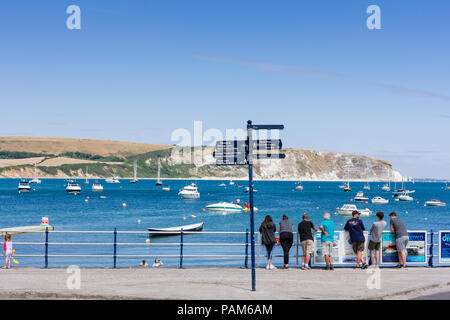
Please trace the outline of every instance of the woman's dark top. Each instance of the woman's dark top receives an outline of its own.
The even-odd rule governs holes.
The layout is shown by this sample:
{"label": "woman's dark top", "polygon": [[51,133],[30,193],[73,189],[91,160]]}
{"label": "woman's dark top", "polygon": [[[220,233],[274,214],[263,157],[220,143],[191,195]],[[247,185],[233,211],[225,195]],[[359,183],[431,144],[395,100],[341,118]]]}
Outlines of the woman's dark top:
{"label": "woman's dark top", "polygon": [[261,242],[265,245],[275,244],[276,243],[275,234],[276,230],[276,226],[273,222],[269,222],[267,225],[267,228],[264,228],[262,224],[261,225],[259,229],[259,231],[262,235]]}

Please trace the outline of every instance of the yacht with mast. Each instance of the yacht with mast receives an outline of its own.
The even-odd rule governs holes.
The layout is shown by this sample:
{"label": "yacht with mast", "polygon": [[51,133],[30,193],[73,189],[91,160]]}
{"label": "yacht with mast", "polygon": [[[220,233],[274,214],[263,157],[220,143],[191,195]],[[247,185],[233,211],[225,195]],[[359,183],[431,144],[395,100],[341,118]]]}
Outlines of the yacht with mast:
{"label": "yacht with mast", "polygon": [[[396,189],[393,194],[394,197],[400,197],[402,195],[406,195],[410,194],[415,193],[415,190],[406,190],[404,186],[404,180],[402,177],[402,185],[401,189],[398,189],[398,190],[395,188]],[[409,201],[411,200],[406,200]]]}
{"label": "yacht with mast", "polygon": [[138,162],[134,161],[134,166],[133,170],[134,174],[133,176],[134,178],[129,182],[132,183],[136,183],[138,182],[137,175],[137,163]]}
{"label": "yacht with mast", "polygon": [[350,181],[350,177],[349,168],[347,168],[347,182],[346,182],[344,187],[343,188],[344,192],[351,192]]}
{"label": "yacht with mast", "polygon": [[160,157],[158,157],[158,175],[157,180],[155,184],[155,185],[160,186],[163,184],[161,180],[160,170],[161,171]]}
{"label": "yacht with mast", "polygon": [[85,184],[89,184],[88,173],[88,167],[86,167],[85,180]]}
{"label": "yacht with mast", "polygon": [[296,182],[295,186],[295,190],[302,191],[303,191],[304,188],[301,181],[301,176],[302,178],[301,171],[301,167],[299,170],[299,175],[300,177],[298,182]]}
{"label": "yacht with mast", "polygon": [[41,181],[37,176],[37,164],[35,163],[34,173],[34,177],[33,179],[29,181],[29,183],[33,183],[40,184],[41,182]]}

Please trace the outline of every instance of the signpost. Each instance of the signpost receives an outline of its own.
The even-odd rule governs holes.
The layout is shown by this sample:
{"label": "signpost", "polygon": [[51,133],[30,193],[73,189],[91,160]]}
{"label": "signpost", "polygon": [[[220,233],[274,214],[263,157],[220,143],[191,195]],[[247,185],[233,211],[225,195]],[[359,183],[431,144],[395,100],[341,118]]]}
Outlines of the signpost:
{"label": "signpost", "polygon": [[[249,175],[250,218],[251,255],[252,290],[256,291],[255,262],[254,209],[253,176],[253,159],[284,159],[286,154],[274,153],[269,153],[272,151],[279,151],[282,147],[282,143],[280,139],[264,140],[253,140],[253,130],[283,130],[285,125],[253,125],[251,121],[247,121],[247,140],[240,140],[218,141],[216,144],[216,150],[213,155],[216,160],[216,165],[220,166],[227,165],[248,165]],[[259,151],[267,151],[263,153],[254,153],[254,150]]]}

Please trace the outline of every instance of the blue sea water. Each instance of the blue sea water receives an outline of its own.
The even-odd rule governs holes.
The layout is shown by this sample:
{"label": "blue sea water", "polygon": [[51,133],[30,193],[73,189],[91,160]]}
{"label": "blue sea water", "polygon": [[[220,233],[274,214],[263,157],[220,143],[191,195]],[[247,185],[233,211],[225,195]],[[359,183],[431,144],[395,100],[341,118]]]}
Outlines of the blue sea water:
{"label": "blue sea water", "polygon": [[[164,192],[156,186],[154,180],[141,180],[135,184],[130,184],[128,180],[122,180],[120,184],[108,184],[101,180],[105,190],[101,193],[93,193],[91,189],[92,181],[87,186],[82,179],[78,181],[83,189],[79,196],[65,194],[66,181],[62,179],[43,179],[41,184],[32,185],[33,190],[27,194],[17,194],[18,179],[0,179],[0,228],[34,225],[39,225],[43,216],[49,217],[50,224],[58,231],[87,231],[91,230],[112,231],[116,228],[120,231],[146,231],[146,227],[169,227],[204,222],[204,231],[245,232],[250,226],[248,213],[237,213],[221,214],[201,211],[209,204],[225,201],[232,202],[239,198],[242,202],[248,202],[248,194],[244,193],[245,182],[236,181],[236,186],[219,187],[220,181],[196,181],[202,198],[195,200],[183,200],[177,194],[179,189],[192,181],[176,180],[165,181],[171,188],[171,192]],[[342,230],[347,218],[335,214],[336,208],[350,202],[358,190],[363,190],[364,183],[351,182],[352,192],[347,194],[338,188],[339,182],[304,182],[304,191],[294,191],[294,182],[257,181],[254,186],[259,192],[255,194],[255,206],[260,210],[255,215],[255,226],[256,232],[265,215],[271,215],[276,225],[285,213],[296,226],[301,220],[302,213],[309,213],[312,223],[319,224],[323,213],[331,212],[337,230]],[[442,183],[406,183],[405,188],[415,190],[413,202],[393,202],[392,193],[381,191],[382,183],[372,182],[370,191],[363,192],[370,198],[379,195],[392,201],[386,205],[377,205],[369,203],[355,203],[360,208],[368,208],[375,212],[382,211],[386,214],[394,210],[404,221],[409,230],[450,230],[449,207],[425,207],[424,202],[435,198],[450,204],[450,191],[444,191]],[[49,245],[49,266],[70,265],[112,267],[112,257],[82,258],[78,257],[60,258],[50,256],[60,254],[81,255],[85,254],[100,255],[112,255],[113,234],[80,234],[50,233],[49,242],[66,243],[104,242],[105,246],[69,246]],[[147,236],[143,234],[118,234],[118,242],[141,243],[141,246],[119,246],[116,252],[120,255],[179,255],[180,246],[144,246]],[[241,255],[245,254],[245,246],[225,247],[184,245],[184,255],[217,254]],[[245,235],[200,234],[185,236],[185,243],[245,243]],[[20,242],[43,242],[44,237],[41,233],[14,236],[16,254],[42,255],[45,248],[41,245],[19,245]],[[184,259],[184,266],[243,266],[245,258],[216,258],[204,259],[193,257]],[[20,257],[20,264],[26,266],[43,266],[43,257]],[[118,258],[118,267],[136,266],[142,258]],[[151,244],[165,243],[174,245],[180,241],[179,237],[151,238]],[[176,267],[179,263],[179,258],[163,258],[165,265]],[[369,229],[376,216],[362,218]],[[101,200],[100,195],[108,197]]]}

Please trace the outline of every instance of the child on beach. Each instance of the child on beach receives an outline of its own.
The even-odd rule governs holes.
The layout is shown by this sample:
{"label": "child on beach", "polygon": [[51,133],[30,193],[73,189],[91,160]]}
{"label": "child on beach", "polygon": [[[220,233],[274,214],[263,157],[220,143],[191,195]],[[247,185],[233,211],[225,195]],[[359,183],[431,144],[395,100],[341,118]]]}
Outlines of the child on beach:
{"label": "child on beach", "polygon": [[3,248],[5,252],[5,264],[3,268],[4,269],[9,269],[11,266],[11,258],[13,253],[12,246],[12,238],[10,234],[6,234],[5,237],[4,248]]}

